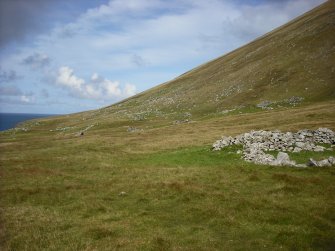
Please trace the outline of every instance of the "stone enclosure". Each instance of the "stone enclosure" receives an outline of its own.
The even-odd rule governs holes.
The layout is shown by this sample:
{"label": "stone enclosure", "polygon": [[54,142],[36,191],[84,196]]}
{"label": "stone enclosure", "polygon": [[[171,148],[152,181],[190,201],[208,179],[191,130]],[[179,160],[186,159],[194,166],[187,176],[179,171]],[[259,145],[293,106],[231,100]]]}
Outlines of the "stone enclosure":
{"label": "stone enclosure", "polygon": [[[213,150],[217,151],[232,145],[243,145],[243,151],[238,151],[244,160],[258,164],[261,164],[277,166],[291,166],[296,167],[319,166],[319,167],[326,166],[331,166],[335,165],[335,158],[331,156],[327,159],[316,161],[312,159],[306,164],[298,164],[294,161],[289,159],[289,155],[285,152],[316,151],[314,152],[328,151],[332,154],[335,142],[335,132],[327,128],[320,128],[316,130],[301,130],[295,133],[290,132],[270,131],[266,131],[262,130],[258,131],[253,131],[239,135],[235,137],[230,136],[226,137],[225,136],[218,140],[213,144]],[[267,152],[269,151],[279,151],[277,158]],[[324,147],[325,144],[332,146],[330,147]]]}

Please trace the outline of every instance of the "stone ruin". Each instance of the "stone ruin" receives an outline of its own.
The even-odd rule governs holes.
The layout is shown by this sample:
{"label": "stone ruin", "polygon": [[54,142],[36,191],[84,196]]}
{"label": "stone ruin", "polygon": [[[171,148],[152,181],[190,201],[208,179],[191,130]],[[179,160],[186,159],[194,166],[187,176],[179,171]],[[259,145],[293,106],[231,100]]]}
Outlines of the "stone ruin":
{"label": "stone ruin", "polygon": [[[243,145],[243,151],[239,151],[236,153],[242,153],[242,157],[244,160],[258,164],[262,164],[276,166],[291,166],[298,167],[317,166],[319,167],[335,165],[335,158],[331,157],[320,161],[316,161],[312,159],[306,164],[298,164],[294,161],[289,159],[289,155],[285,152],[316,151],[314,152],[328,151],[332,151],[335,143],[335,132],[327,128],[320,128],[316,130],[301,130],[295,133],[289,132],[284,133],[277,130],[275,131],[266,131],[262,130],[258,131],[253,131],[239,135],[235,137],[223,137],[215,142],[213,145],[213,150],[217,151],[232,145]],[[269,151],[279,151],[276,159],[272,154],[265,153]],[[332,146],[329,148],[317,144],[328,144]]]}

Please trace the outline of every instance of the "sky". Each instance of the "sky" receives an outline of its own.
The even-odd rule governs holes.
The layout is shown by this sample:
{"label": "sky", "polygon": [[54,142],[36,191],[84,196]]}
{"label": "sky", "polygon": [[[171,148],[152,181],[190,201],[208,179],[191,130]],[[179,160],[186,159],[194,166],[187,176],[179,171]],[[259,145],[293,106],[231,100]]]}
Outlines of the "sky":
{"label": "sky", "polygon": [[324,0],[109,0],[0,0],[0,112],[15,113],[65,114],[105,107],[167,81],[201,64],[218,57],[249,42],[326,1]]}

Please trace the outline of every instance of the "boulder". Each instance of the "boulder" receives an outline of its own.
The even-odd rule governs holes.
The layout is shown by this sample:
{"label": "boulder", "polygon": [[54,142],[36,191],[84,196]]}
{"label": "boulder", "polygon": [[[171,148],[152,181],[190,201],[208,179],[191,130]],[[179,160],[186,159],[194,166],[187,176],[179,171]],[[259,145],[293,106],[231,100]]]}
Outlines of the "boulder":
{"label": "boulder", "polygon": [[288,154],[284,152],[279,152],[276,159],[272,164],[272,165],[279,166],[294,166],[296,165],[295,161],[291,161]]}
{"label": "boulder", "polygon": [[331,156],[327,159],[322,160],[318,161],[314,160],[315,159],[310,158],[308,165],[308,166],[317,167],[329,167],[333,165],[335,165],[335,158]]}
{"label": "boulder", "polygon": [[323,159],[325,160],[318,161],[318,166],[321,167],[330,167],[331,165],[331,163],[329,163],[328,159]]}

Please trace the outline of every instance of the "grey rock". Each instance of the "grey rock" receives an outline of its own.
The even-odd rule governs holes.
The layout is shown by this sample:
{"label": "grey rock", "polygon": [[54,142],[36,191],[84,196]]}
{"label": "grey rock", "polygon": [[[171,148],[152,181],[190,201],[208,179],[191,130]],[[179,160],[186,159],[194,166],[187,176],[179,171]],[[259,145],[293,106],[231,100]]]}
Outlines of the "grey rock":
{"label": "grey rock", "polygon": [[288,154],[283,152],[279,152],[277,156],[277,161],[281,162],[285,162],[290,161],[289,155]]}
{"label": "grey rock", "polygon": [[288,154],[283,152],[279,152],[275,161],[274,161],[273,165],[280,166],[293,166],[297,164],[293,161],[291,161]]}
{"label": "grey rock", "polygon": [[314,149],[315,152],[321,152],[325,150],[325,147],[321,146],[316,146]]}
{"label": "grey rock", "polygon": [[313,167],[317,167],[318,166],[317,161],[313,160],[315,159],[310,158],[308,164],[306,165]]}
{"label": "grey rock", "polygon": [[319,167],[330,167],[331,165],[331,163],[329,163],[328,159],[325,159],[317,162]]}
{"label": "grey rock", "polygon": [[265,100],[267,101],[262,101],[262,102],[256,105],[256,107],[264,109],[269,108],[267,107],[273,103],[270,101]]}
{"label": "grey rock", "polygon": [[303,150],[299,147],[295,147],[293,151],[295,153],[301,152]]}
{"label": "grey rock", "polygon": [[212,149],[216,151],[228,146],[231,145],[234,139],[231,137],[227,137],[223,136],[220,140],[216,141],[212,146]]}
{"label": "grey rock", "polygon": [[[243,153],[242,158],[245,160],[261,164],[282,165],[289,165],[297,167],[304,167],[307,165],[296,164],[284,155],[280,154],[277,159],[271,155],[266,153],[266,151],[277,150],[283,152],[299,152],[303,150],[308,151],[322,151],[326,149],[322,146],[315,145],[315,143],[319,143],[334,144],[335,140],[335,133],[331,130],[327,128],[320,128],[317,130],[301,130],[296,133],[289,132],[283,133],[279,131],[266,131],[262,130],[258,131],[252,131],[233,137],[224,137],[213,143],[213,150],[220,150],[231,145],[243,145]],[[308,164],[317,166],[318,162],[312,161]],[[326,165],[326,162],[323,162],[319,165]]]}
{"label": "grey rock", "polygon": [[296,144],[296,147],[303,149],[305,147],[305,143],[303,142],[296,142],[295,146]]}
{"label": "grey rock", "polygon": [[188,119],[184,119],[186,120],[177,120],[172,123],[175,125],[177,125],[186,123],[190,123],[190,120]]}
{"label": "grey rock", "polygon": [[311,158],[309,161],[308,166],[319,167],[329,167],[333,165],[335,165],[334,156],[333,158],[332,156],[327,159],[322,160],[318,161],[315,160]]}
{"label": "grey rock", "polygon": [[335,133],[333,131],[327,128],[320,128],[316,130],[318,131],[318,132],[330,134]]}
{"label": "grey rock", "polygon": [[332,156],[328,158],[328,162],[332,165],[335,165],[335,158]]}
{"label": "grey rock", "polygon": [[289,98],[284,100],[284,102],[288,103],[292,105],[294,105],[298,104],[304,100],[304,98],[302,97],[297,96],[293,96]]}
{"label": "grey rock", "polygon": [[128,126],[127,131],[132,133],[135,132],[140,132],[144,130],[139,128],[133,127],[129,127]]}

